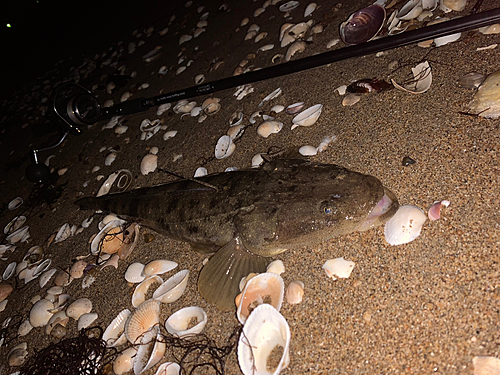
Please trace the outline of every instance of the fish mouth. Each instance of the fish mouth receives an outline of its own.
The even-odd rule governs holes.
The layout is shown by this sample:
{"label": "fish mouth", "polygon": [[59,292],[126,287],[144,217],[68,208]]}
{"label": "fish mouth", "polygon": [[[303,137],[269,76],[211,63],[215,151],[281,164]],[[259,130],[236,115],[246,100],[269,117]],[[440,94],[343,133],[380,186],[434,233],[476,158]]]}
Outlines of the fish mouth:
{"label": "fish mouth", "polygon": [[384,195],[377,204],[372,210],[366,219],[363,223],[358,229],[358,231],[365,231],[372,228],[383,224],[395,214],[399,206],[397,199],[394,193],[385,187],[384,188]]}

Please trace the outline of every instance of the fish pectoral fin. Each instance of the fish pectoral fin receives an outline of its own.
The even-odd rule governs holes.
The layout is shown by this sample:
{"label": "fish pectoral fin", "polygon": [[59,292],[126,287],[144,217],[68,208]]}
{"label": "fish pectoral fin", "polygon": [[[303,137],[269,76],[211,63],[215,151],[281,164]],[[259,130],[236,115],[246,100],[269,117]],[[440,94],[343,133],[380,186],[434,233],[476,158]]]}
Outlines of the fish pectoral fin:
{"label": "fish pectoral fin", "polygon": [[235,304],[234,300],[239,291],[239,286],[240,280],[251,272],[260,273],[265,272],[268,262],[266,258],[254,254],[247,250],[238,237],[236,237],[227,244],[220,248],[210,259],[201,271],[198,280],[198,289],[201,295],[206,301],[215,305],[222,310],[231,310],[235,308]]}

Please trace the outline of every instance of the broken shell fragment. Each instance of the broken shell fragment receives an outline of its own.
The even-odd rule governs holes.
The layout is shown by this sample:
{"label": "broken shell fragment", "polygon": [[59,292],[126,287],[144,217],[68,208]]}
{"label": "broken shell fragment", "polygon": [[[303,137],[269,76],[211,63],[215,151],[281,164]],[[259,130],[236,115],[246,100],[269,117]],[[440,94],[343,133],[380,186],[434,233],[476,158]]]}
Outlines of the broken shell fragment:
{"label": "broken shell fragment", "polygon": [[292,130],[299,126],[303,126],[305,127],[313,125],[318,119],[321,113],[323,106],[322,104],[317,104],[305,110],[294,117],[292,121],[294,125],[291,128]]}
{"label": "broken shell fragment", "polygon": [[204,310],[199,307],[192,306],[190,307],[182,308],[170,316],[165,323],[165,327],[169,333],[180,338],[200,333],[204,328],[207,322],[207,316]]}
{"label": "broken shell fragment", "polygon": [[285,3],[281,5],[280,4],[279,10],[284,13],[286,13],[292,10],[297,8],[299,6],[299,2],[297,1],[289,1]]}
{"label": "broken shell fragment", "polygon": [[125,222],[122,220],[113,220],[105,225],[103,229],[95,236],[91,243],[91,253],[94,255],[101,253],[113,254],[119,251],[124,242],[124,231],[121,225]]}
{"label": "broken shell fragment", "polygon": [[155,365],[161,360],[165,353],[166,348],[166,344],[161,334],[158,326],[154,326],[152,329],[145,333],[141,340],[140,345],[134,360],[133,366],[135,375],[138,375],[149,369]]}
{"label": "broken shell fragment", "polygon": [[412,83],[402,86],[395,82],[393,78],[391,81],[395,87],[401,90],[409,92],[415,94],[420,94],[426,92],[430,87],[432,83],[432,76],[431,69],[427,61],[419,64],[416,67],[412,68],[414,79]]}
{"label": "broken shell fragment", "polygon": [[[71,318],[77,320],[84,314],[89,313],[92,309],[92,303],[89,299],[85,298],[80,298],[69,305],[66,311],[66,315]],[[35,327],[33,324],[32,325]]]}
{"label": "broken shell fragment", "polygon": [[301,40],[297,40],[289,47],[285,55],[285,61],[290,61],[290,60],[296,53],[300,53],[305,51],[306,46],[306,42],[305,42]]}
{"label": "broken shell fragment", "polygon": [[469,110],[473,113],[477,114],[482,117],[495,119],[500,117],[500,70],[489,75],[480,86],[469,105]]}
{"label": "broken shell fragment", "polygon": [[428,217],[430,221],[435,221],[440,219],[440,212],[442,207],[447,207],[451,204],[450,203],[447,199],[442,201],[437,201],[432,204],[428,211]]}
{"label": "broken shell fragment", "polygon": [[243,375],[266,374],[278,375],[289,363],[289,349],[291,337],[289,325],[280,313],[271,306],[267,304],[257,306],[245,324],[238,343],[238,361]]}
{"label": "broken shell fragment", "polygon": [[133,344],[137,344],[140,342],[140,338],[155,325],[159,324],[160,318],[160,302],[152,300],[147,300],[138,307],[128,318],[125,325],[125,335],[128,341]]}
{"label": "broken shell fragment", "polygon": [[282,93],[282,89],[280,88],[277,89],[273,91],[273,92],[266,96],[258,106],[260,107],[266,102],[276,98]]}
{"label": "broken shell fragment", "polygon": [[324,263],[323,268],[328,277],[332,278],[333,280],[337,280],[337,278],[348,278],[352,272],[355,265],[355,263],[351,261],[346,260],[342,257],[334,259],[330,259]]}
{"label": "broken shell fragment", "polygon": [[160,302],[165,303],[172,303],[178,300],[182,295],[187,287],[187,283],[189,275],[189,270],[182,270],[168,279],[157,288],[153,294],[153,299]]}
{"label": "broken shell fragment", "polygon": [[420,235],[421,229],[427,218],[423,210],[415,206],[409,205],[399,206],[398,211],[386,222],[384,231],[385,239],[390,245],[398,245],[407,243],[412,241]]}
{"label": "broken shell fragment", "polygon": [[283,123],[276,121],[265,121],[258,127],[257,132],[261,137],[267,138],[272,134],[274,134],[280,132],[283,126]]}
{"label": "broken shell fragment", "polygon": [[15,198],[9,202],[8,207],[9,210],[14,210],[20,207],[23,203],[23,199],[21,197],[17,197]]}
{"label": "broken shell fragment", "polygon": [[306,145],[299,148],[299,153],[304,156],[313,156],[317,154],[318,152],[317,148],[313,146],[309,145]]}

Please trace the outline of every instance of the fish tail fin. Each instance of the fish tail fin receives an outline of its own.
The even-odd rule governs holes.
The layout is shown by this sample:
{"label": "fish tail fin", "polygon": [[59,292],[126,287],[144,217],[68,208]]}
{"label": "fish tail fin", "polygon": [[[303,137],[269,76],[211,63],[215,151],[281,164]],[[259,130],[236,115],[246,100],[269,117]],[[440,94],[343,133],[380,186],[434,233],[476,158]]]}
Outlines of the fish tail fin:
{"label": "fish tail fin", "polygon": [[266,258],[251,253],[240,243],[239,238],[235,238],[218,250],[210,259],[201,271],[198,280],[198,289],[201,295],[206,301],[215,305],[222,310],[230,310],[235,308],[235,303],[234,299],[239,292],[239,286],[240,280],[251,272],[260,273],[265,272],[268,261]]}
{"label": "fish tail fin", "polygon": [[75,203],[75,204],[80,206],[80,210],[98,210],[99,208],[97,202],[97,200],[93,197],[86,197],[84,198],[78,199]]}

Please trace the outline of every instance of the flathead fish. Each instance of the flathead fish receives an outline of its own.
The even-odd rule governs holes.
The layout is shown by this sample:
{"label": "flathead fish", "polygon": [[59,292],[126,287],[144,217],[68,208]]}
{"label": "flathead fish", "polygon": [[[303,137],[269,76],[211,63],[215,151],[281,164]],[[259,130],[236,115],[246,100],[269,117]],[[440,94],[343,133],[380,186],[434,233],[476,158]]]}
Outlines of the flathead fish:
{"label": "flathead fish", "polygon": [[126,219],[132,219],[169,237],[191,243],[196,250],[214,254],[203,268],[198,279],[198,289],[204,299],[224,310],[234,308],[234,301],[241,278],[252,272],[260,273],[265,271],[269,258],[288,249],[318,244],[334,237],[357,231],[363,231],[384,223],[396,212],[398,205],[395,195],[375,177],[351,171],[336,165],[314,163],[299,159],[278,159],[264,164],[261,168],[208,175],[194,180],[182,180],[158,186],[138,189],[128,192],[92,198],[83,198],[76,202],[83,209],[98,209],[115,214]]}

